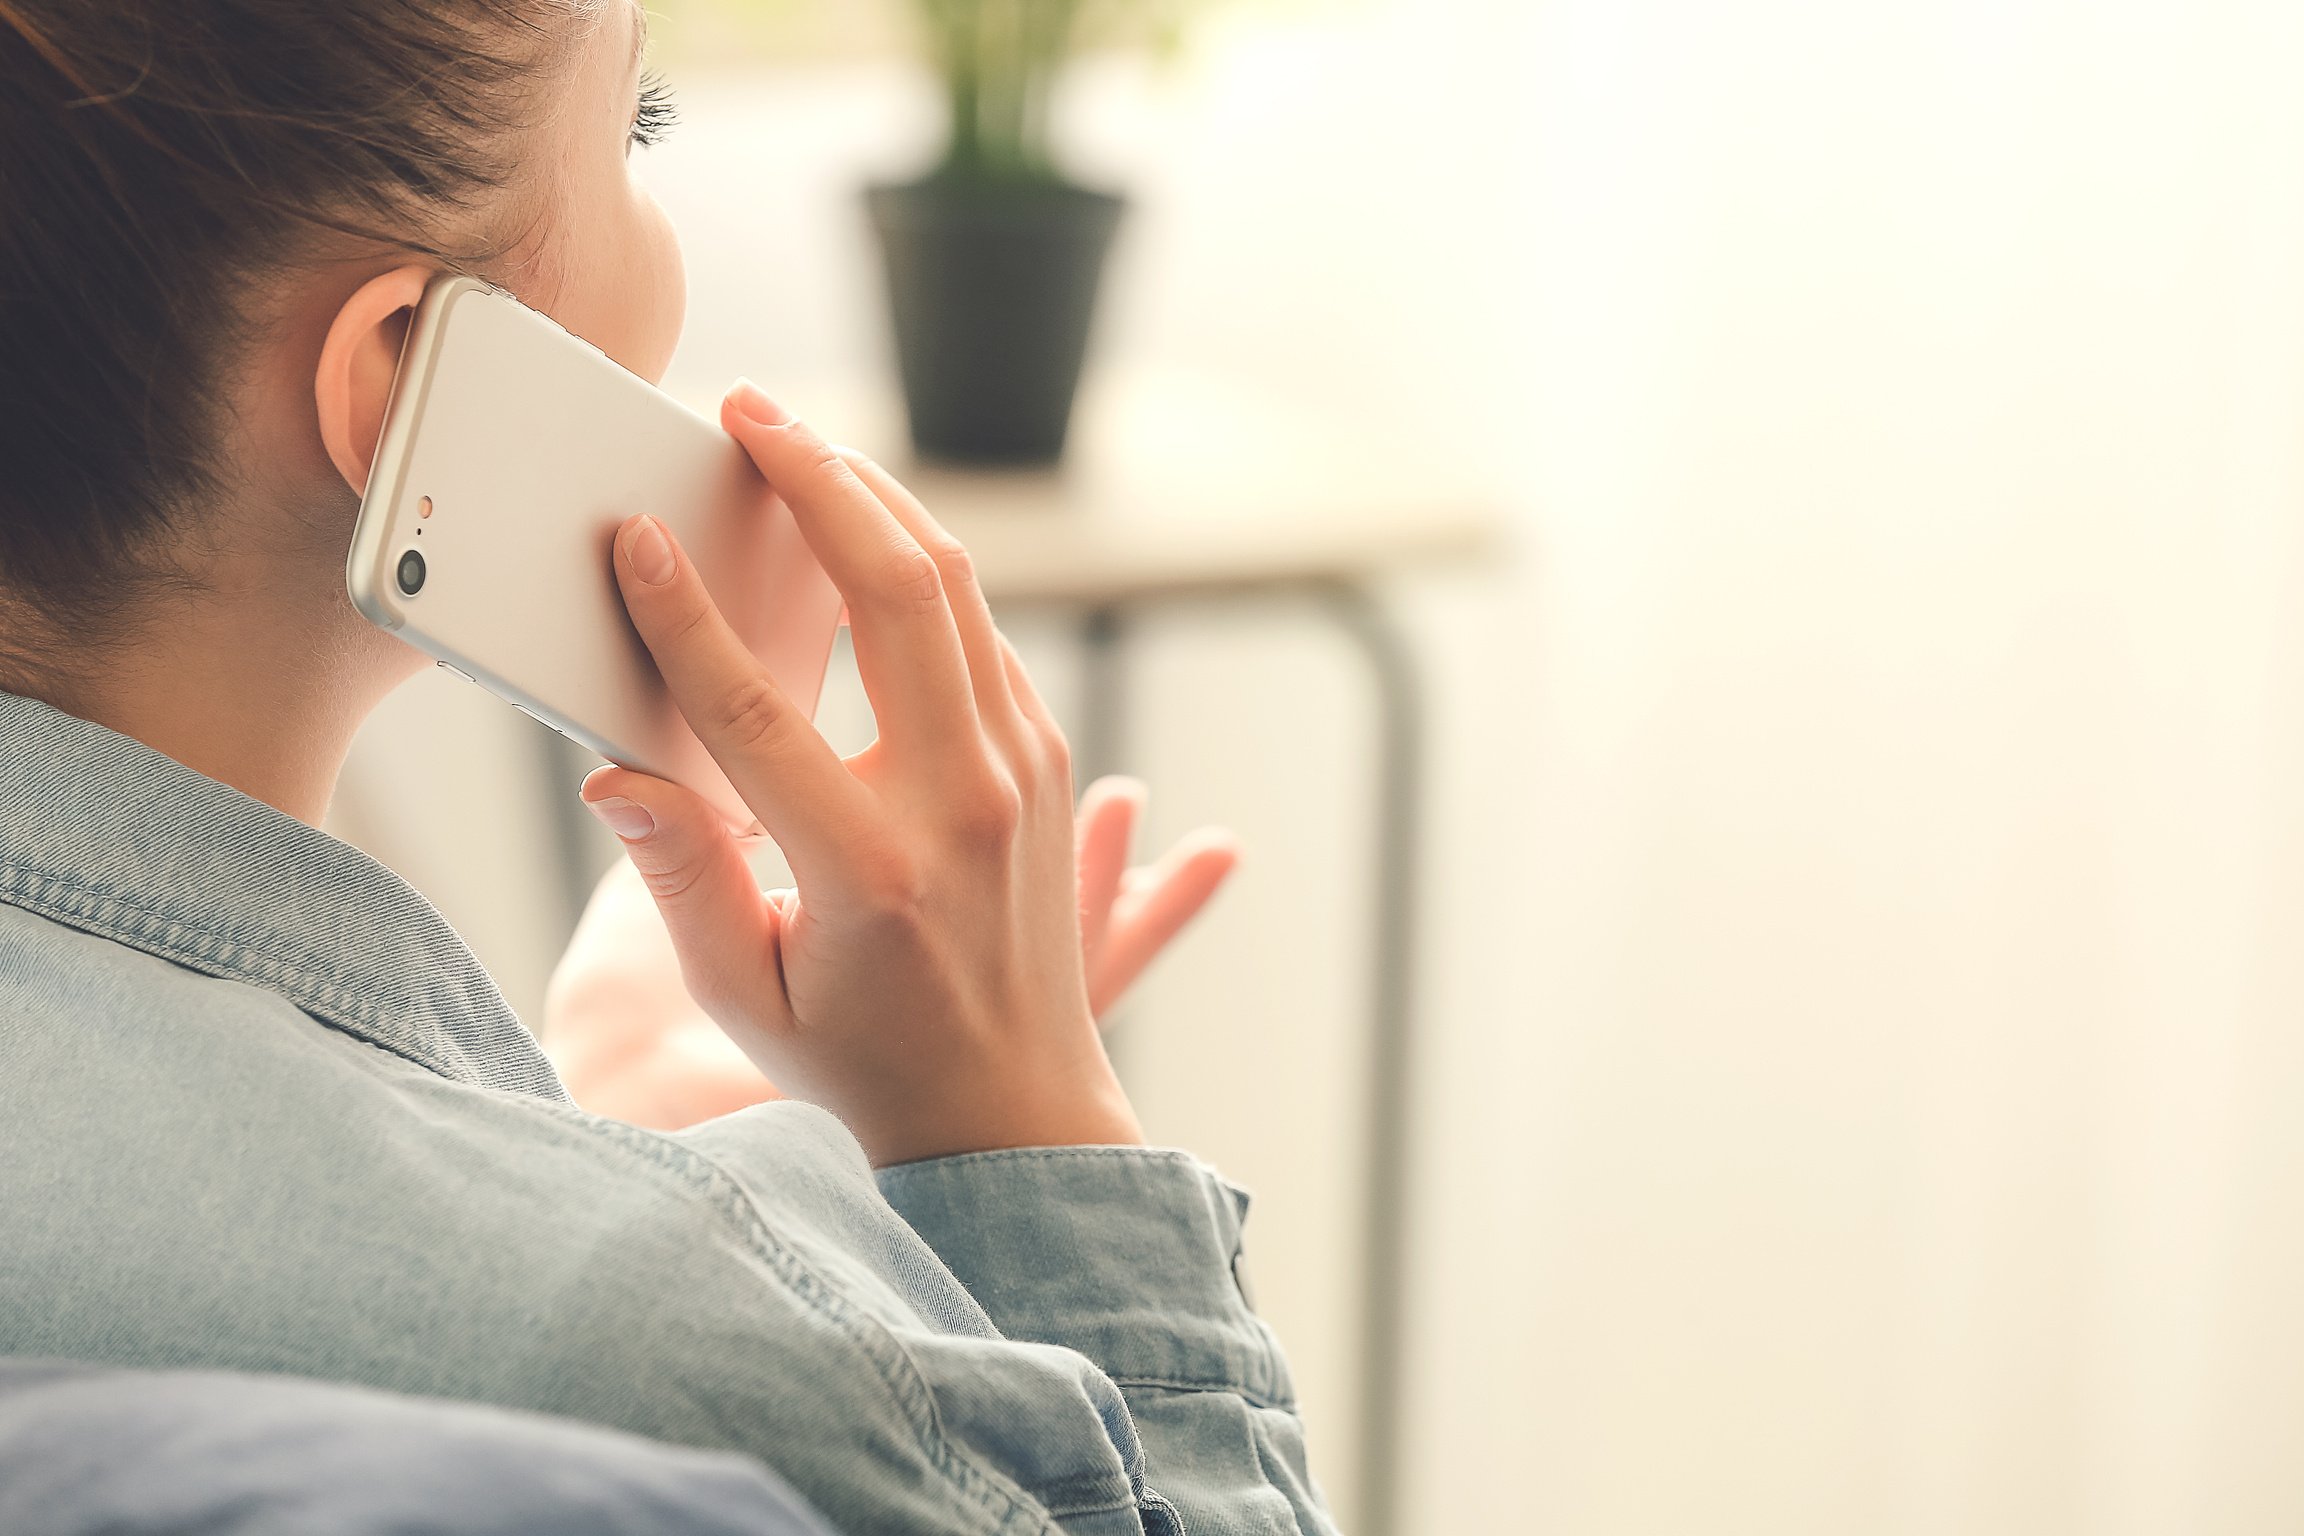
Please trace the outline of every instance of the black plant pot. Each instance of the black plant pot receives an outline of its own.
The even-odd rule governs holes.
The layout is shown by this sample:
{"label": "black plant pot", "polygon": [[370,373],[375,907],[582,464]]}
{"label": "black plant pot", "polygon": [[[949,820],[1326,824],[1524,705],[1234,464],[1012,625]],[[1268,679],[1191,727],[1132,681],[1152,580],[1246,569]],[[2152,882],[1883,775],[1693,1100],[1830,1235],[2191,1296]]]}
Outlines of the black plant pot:
{"label": "black plant pot", "polygon": [[1124,205],[1114,196],[1061,185],[1013,187],[943,179],[870,189],[866,199],[884,253],[896,340],[914,444],[925,455],[975,462],[1024,463],[1054,461],[1062,452],[1107,254]]}

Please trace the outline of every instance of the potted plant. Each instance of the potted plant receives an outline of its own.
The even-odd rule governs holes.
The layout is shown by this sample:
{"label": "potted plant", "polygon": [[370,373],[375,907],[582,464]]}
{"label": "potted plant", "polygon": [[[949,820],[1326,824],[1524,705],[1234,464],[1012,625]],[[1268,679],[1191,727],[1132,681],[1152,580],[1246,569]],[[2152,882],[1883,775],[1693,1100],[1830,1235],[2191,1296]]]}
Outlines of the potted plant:
{"label": "potted plant", "polygon": [[1059,169],[1050,144],[1050,99],[1055,79],[1075,49],[1112,22],[1156,23],[1157,0],[914,0],[950,105],[950,131],[941,163],[917,181],[870,188],[866,202],[883,251],[896,341],[914,444],[922,453],[966,462],[1052,462],[1062,452],[1108,251],[1123,210],[1122,198],[1072,183]]}

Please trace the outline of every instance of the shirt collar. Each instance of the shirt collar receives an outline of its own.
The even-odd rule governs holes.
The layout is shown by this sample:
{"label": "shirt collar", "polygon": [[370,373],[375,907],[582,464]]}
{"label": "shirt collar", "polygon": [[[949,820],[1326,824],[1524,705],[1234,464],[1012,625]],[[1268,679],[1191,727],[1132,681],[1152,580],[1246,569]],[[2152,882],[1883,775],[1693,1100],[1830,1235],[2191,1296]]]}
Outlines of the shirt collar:
{"label": "shirt collar", "polygon": [[0,691],[0,900],[197,971],[270,989],[323,1023],[461,1082],[566,1099],[553,1068],[460,936],[420,894],[365,853],[123,735],[27,698]]}

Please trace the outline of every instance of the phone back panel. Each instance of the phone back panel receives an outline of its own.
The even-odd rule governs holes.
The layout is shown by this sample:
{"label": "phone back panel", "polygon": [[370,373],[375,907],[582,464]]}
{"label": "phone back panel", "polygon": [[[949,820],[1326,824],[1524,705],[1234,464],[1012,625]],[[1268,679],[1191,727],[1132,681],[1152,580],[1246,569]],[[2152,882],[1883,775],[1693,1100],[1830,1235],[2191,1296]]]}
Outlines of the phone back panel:
{"label": "phone back panel", "polygon": [[[808,549],[789,511],[727,434],[536,312],[472,278],[445,278],[430,288],[413,321],[348,561],[348,586],[356,606],[372,621],[613,761],[690,785],[741,826],[753,817],[682,720],[624,611],[610,564],[614,531],[632,513],[650,512],[675,532],[730,624],[800,709],[814,711],[835,636],[842,599]],[[426,578],[413,596],[400,590],[395,568],[409,549],[423,554]]]}

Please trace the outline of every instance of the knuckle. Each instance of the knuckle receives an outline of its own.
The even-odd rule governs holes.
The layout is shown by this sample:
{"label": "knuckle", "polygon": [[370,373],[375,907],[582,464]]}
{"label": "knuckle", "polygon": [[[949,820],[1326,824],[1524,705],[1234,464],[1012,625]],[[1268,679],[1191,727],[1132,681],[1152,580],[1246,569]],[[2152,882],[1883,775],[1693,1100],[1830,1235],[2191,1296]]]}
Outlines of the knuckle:
{"label": "knuckle", "polygon": [[778,473],[805,479],[827,482],[836,487],[854,487],[862,484],[855,470],[852,452],[828,441],[809,424],[795,421],[779,429],[780,436],[775,436],[772,451],[780,466]]}
{"label": "knuckle", "polygon": [[795,422],[786,428],[787,441],[812,472],[831,479],[844,480],[853,478],[854,472],[841,449],[827,441],[810,426]]}
{"label": "knuckle", "polygon": [[883,924],[907,925],[917,921],[925,899],[925,877],[918,862],[898,848],[861,859],[852,874],[866,904]]}
{"label": "knuckle", "polygon": [[1023,788],[1003,776],[987,775],[983,782],[956,796],[952,807],[957,834],[973,847],[1001,849],[1013,842],[1022,825],[1024,810]]}
{"label": "knuckle", "polygon": [[664,644],[676,652],[693,646],[706,629],[712,612],[705,602],[691,601],[684,604],[668,618],[662,628]]}
{"label": "knuckle", "polygon": [[933,541],[925,550],[934,564],[945,592],[956,596],[974,593],[978,588],[978,578],[973,557],[963,545],[947,536]]}
{"label": "knuckle", "polygon": [[728,691],[719,704],[714,720],[720,739],[740,749],[758,747],[778,734],[786,718],[784,703],[774,686],[764,676],[754,675],[746,678]]}
{"label": "knuckle", "polygon": [[918,546],[907,543],[892,553],[887,562],[885,588],[893,600],[912,613],[931,612],[944,602],[943,577],[934,558]]}
{"label": "knuckle", "polygon": [[658,902],[677,903],[688,895],[702,877],[703,870],[702,861],[674,857],[661,859],[651,859],[645,864],[634,861],[644,885]]}

